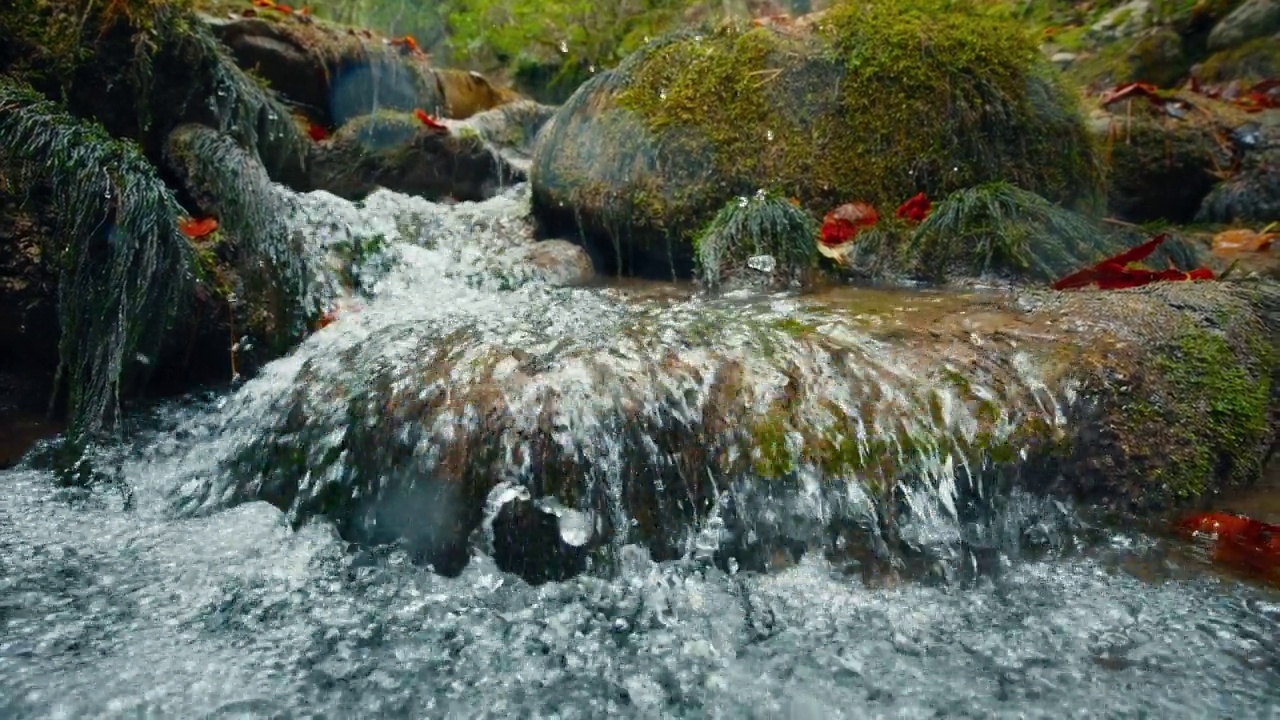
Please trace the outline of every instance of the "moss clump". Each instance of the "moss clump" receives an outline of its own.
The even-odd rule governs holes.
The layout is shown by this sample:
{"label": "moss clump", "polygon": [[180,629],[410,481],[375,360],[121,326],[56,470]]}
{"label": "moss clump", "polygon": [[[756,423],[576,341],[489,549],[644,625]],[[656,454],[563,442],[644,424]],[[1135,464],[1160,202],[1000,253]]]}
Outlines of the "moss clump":
{"label": "moss clump", "polygon": [[817,260],[816,240],[819,230],[818,224],[810,215],[784,197],[762,191],[751,197],[740,197],[729,201],[694,240],[699,276],[706,286],[714,288],[732,277],[740,277],[752,271],[747,265],[749,257],[766,255],[772,257],[777,267],[771,271],[754,270],[789,284],[799,283],[806,272],[815,267]]}
{"label": "moss clump", "polygon": [[[564,106],[540,139],[533,170],[535,209],[550,224],[577,211],[585,232],[646,252],[672,243],[678,275],[682,267],[680,248],[729,199],[765,187],[794,198],[818,215],[853,198],[890,208],[922,190],[934,196],[995,179],[1005,179],[1054,200],[1094,208],[1100,195],[1100,170],[1075,101],[1018,26],[983,14],[967,4],[932,0],[871,0],[838,5],[811,30],[724,27],[706,34],[688,30],[649,44],[615,70],[591,80]],[[626,238],[610,230],[610,226],[626,227]],[[637,191],[644,193],[644,202],[632,202]]]}
{"label": "moss clump", "polygon": [[1262,344],[1248,349],[1254,360],[1266,366],[1261,372],[1250,372],[1250,367],[1242,362],[1222,335],[1205,329],[1188,329],[1175,338],[1168,349],[1156,357],[1155,366],[1168,382],[1167,411],[1174,416],[1169,427],[1173,442],[1167,449],[1174,457],[1156,472],[1156,479],[1164,483],[1177,500],[1193,499],[1204,493],[1207,484],[1216,478],[1226,485],[1249,483],[1261,474],[1261,452],[1269,432],[1271,391],[1270,350]]}
{"label": "moss clump", "polygon": [[932,214],[918,227],[904,247],[909,267],[916,273],[936,279],[952,274],[974,277],[994,274],[1043,281],[1050,281],[1091,261],[1105,257],[1116,249],[1097,225],[1086,218],[1054,204],[1035,194],[1001,181],[958,191],[939,203]]}

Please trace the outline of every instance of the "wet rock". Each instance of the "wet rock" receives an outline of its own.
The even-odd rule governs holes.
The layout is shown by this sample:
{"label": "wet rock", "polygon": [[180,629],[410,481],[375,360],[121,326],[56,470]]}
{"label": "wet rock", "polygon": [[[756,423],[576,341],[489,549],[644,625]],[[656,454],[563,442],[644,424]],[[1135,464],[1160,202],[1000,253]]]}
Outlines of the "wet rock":
{"label": "wet rock", "polygon": [[466,122],[466,126],[475,130],[488,143],[498,150],[509,163],[527,173],[535,139],[542,128],[555,112],[557,108],[527,100],[522,100],[505,104],[470,117]]}
{"label": "wet rock", "polygon": [[435,74],[444,98],[443,114],[447,117],[455,119],[464,119],[485,111],[491,110],[521,99],[519,95],[509,88],[493,86],[486,77],[477,72],[452,69],[436,69]]}
{"label": "wet rock", "polygon": [[1280,3],[1276,0],[1245,0],[1214,27],[1208,38],[1208,49],[1218,51],[1242,45],[1247,41],[1272,34],[1280,30]]}
{"label": "wet rock", "polygon": [[538,280],[552,285],[563,286],[583,285],[588,283],[595,277],[594,268],[590,257],[581,246],[565,240],[549,239],[527,246],[524,259],[535,269],[535,275]]}
{"label": "wet rock", "polygon": [[1259,479],[1276,438],[1275,410],[1280,393],[1274,356],[1276,299],[1280,294],[1275,284],[1171,283],[1123,293],[1097,293],[1055,297],[1051,302],[1069,310],[1070,317],[1106,319],[1109,329],[1093,348],[1078,356],[1072,374],[1080,383],[1082,402],[1072,410],[1073,439],[1069,448],[1050,455],[1056,469],[1041,476],[1051,489],[1125,512],[1159,510],[1202,501],[1229,488],[1252,484]]}
{"label": "wet rock", "polygon": [[379,187],[432,199],[480,200],[492,196],[502,187],[523,180],[524,175],[486,143],[478,131],[464,127],[441,132],[426,126],[412,114],[381,111],[353,121],[314,150],[310,166],[312,186],[349,199],[359,199]]}
{"label": "wet rock", "polygon": [[[988,180],[1015,178],[1019,184],[1054,200],[1088,203],[1099,187],[1088,141],[1072,100],[1047,79],[1041,60],[1017,33],[997,22],[949,10],[956,23],[932,26],[921,19],[937,7],[929,0],[906,5],[879,0],[837,7],[811,24],[672,35],[630,56],[618,69],[595,76],[577,91],[540,133],[531,170],[535,212],[549,235],[584,239],[599,267],[651,277],[689,277],[693,267],[692,236],[731,198],[765,189],[786,193],[818,216],[856,197],[889,209],[922,190],[935,197]],[[919,55],[920,32],[940,47],[988,38],[992,44],[981,52]],[[925,98],[950,97],[955,113],[940,113]],[[870,55],[865,63],[845,63],[832,57],[849,57],[856,47]],[[984,59],[958,67],[957,55]],[[1019,143],[1003,143],[1002,137],[1021,137]]]}
{"label": "wet rock", "polygon": [[1242,124],[1231,134],[1230,138],[1239,155],[1235,169],[1204,198],[1196,215],[1197,221],[1229,223],[1237,222],[1268,223],[1280,217],[1280,118],[1277,113],[1268,111],[1257,120]]}
{"label": "wet rock", "polygon": [[315,123],[330,127],[341,127],[352,119],[383,109],[410,111],[419,108],[433,114],[460,119],[520,98],[513,90],[492,85],[488,79],[478,73],[434,68],[426,55],[367,32],[306,17],[271,13],[255,17],[226,19],[206,18],[209,25],[229,48],[240,65],[266,79],[274,89],[300,107]]}

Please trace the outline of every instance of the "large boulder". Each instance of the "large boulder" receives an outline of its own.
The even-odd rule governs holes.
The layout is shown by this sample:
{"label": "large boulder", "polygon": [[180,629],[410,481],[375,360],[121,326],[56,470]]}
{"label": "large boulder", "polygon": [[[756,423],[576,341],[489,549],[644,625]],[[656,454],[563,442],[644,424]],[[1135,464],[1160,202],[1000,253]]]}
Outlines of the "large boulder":
{"label": "large boulder", "polygon": [[1280,31],[1280,0],[1246,0],[1241,4],[1214,27],[1208,38],[1208,46],[1210,50],[1218,51],[1241,45],[1250,40],[1267,36]]}
{"label": "large boulder", "polygon": [[205,18],[242,67],[251,70],[269,82],[272,87],[301,108],[316,123],[337,128],[356,117],[381,109],[411,111],[418,108],[458,120],[517,99],[519,95],[508,89],[494,86],[479,73],[434,68],[425,54],[404,42],[394,42],[371,33],[299,15],[267,10],[249,17]]}
{"label": "large boulder", "polygon": [[788,25],[681,32],[647,45],[616,69],[592,78],[564,105],[539,136],[531,172],[535,213],[547,232],[583,238],[599,264],[608,270],[654,276],[689,276],[694,262],[690,238],[729,198],[763,189],[781,192],[820,214],[855,197],[890,209],[921,190],[935,196],[990,180],[1007,179],[1056,201],[1089,203],[1099,195],[1100,177],[1093,148],[1071,94],[1063,90],[1020,28],[934,0],[905,3],[874,0],[840,5],[825,14]]}

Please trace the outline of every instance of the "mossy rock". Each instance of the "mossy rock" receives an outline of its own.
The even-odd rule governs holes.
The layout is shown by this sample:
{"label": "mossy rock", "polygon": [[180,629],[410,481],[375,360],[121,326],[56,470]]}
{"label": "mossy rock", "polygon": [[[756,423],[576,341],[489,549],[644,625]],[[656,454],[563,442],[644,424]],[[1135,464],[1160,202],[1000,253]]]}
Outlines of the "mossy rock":
{"label": "mossy rock", "polygon": [[1148,512],[1201,503],[1227,489],[1257,482],[1275,441],[1276,375],[1274,312],[1276,285],[1236,286],[1230,283],[1167,283],[1129,292],[1076,294],[1051,301],[1066,315],[1104,324],[1111,330],[1064,362],[1068,374],[1077,381],[1082,402],[1073,409],[1074,443],[1056,470],[1044,476],[1078,498],[1128,512]]}
{"label": "mossy rock", "polygon": [[1017,26],[935,0],[875,1],[840,5],[819,18],[787,29],[725,27],[709,33],[681,32],[649,44],[616,69],[592,78],[565,104],[540,135],[531,172],[535,212],[547,231],[582,238],[607,272],[689,277],[693,267],[692,236],[728,199],[763,189],[794,197],[818,216],[842,202],[861,198],[887,211],[921,190],[935,197],[986,181],[1004,179],[1056,201],[1089,206],[1100,195],[1100,175],[1093,144],[1079,116],[1074,97],[1061,87],[1029,38]]}
{"label": "mossy rock", "polygon": [[1280,3],[1276,0],[1245,0],[1214,27],[1207,40],[1209,50],[1220,51],[1241,46],[1255,39],[1263,39],[1280,31]]}
{"label": "mossy rock", "polygon": [[1185,48],[1183,38],[1173,27],[1161,26],[1144,31],[1140,37],[1115,42],[1104,46],[1098,51],[1072,64],[1067,74],[1076,82],[1093,90],[1131,82],[1147,82],[1162,87],[1172,87],[1185,78],[1191,63]]}
{"label": "mossy rock", "polygon": [[360,199],[379,187],[433,199],[480,200],[494,195],[501,187],[524,180],[524,173],[492,150],[478,131],[456,128],[447,133],[433,131],[412,114],[384,110],[355,119],[313,152],[310,169],[312,186],[348,199]]}
{"label": "mossy rock", "polygon": [[1250,40],[1238,46],[1222,50],[1211,55],[1193,69],[1193,73],[1201,82],[1212,83],[1221,83],[1236,80],[1246,83],[1251,83],[1280,76],[1280,34]]}

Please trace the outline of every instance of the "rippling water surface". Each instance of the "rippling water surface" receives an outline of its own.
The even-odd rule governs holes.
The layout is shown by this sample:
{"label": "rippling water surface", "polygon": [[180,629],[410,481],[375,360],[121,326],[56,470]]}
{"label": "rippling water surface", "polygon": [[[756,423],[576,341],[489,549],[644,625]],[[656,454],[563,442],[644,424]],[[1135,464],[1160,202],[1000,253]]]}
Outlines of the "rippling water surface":
{"label": "rippling water surface", "polygon": [[[655,564],[639,545],[622,546],[618,572],[534,586],[499,570],[478,544],[461,575],[449,579],[413,563],[399,549],[350,547],[324,518],[292,531],[284,513],[260,501],[229,507],[207,502],[197,518],[175,510],[190,488],[218,486],[224,461],[255,434],[255,410],[289,388],[302,364],[378,336],[379,324],[448,317],[450,301],[476,316],[516,311],[552,290],[498,295],[530,281],[508,266],[492,271],[502,246],[453,242],[469,233],[492,237],[520,203],[512,196],[476,209],[419,208],[426,214],[415,229],[432,242],[403,252],[454,256],[449,272],[429,277],[395,276],[344,326],[341,321],[237,391],[183,399],[136,417],[129,442],[96,455],[98,468],[122,483],[60,489],[52,475],[29,464],[0,472],[0,718],[701,717],[737,718],[1024,717],[1280,717],[1280,594],[1214,573],[1160,539],[1111,531],[1085,550],[1026,557],[1009,547],[967,578],[944,584],[909,581],[870,587],[814,554],[765,575],[724,569],[699,542],[682,559]],[[608,318],[625,311],[605,288],[565,294],[569,306]],[[339,228],[358,213],[330,198],[318,204],[342,210],[317,226]],[[403,222],[387,221],[381,231],[404,233]]]}

